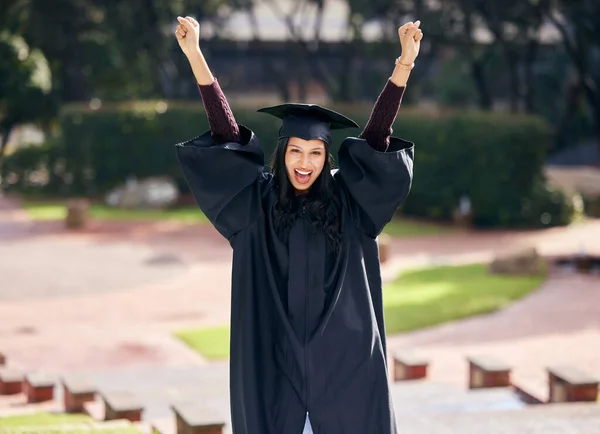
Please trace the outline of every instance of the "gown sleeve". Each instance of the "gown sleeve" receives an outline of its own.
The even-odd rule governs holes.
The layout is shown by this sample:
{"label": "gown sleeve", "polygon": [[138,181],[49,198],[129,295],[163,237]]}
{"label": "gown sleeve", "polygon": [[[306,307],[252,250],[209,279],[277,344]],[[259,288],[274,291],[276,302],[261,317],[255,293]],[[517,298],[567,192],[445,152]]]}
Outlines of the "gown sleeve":
{"label": "gown sleeve", "polygon": [[264,160],[262,150],[254,133],[243,125],[237,124],[240,136],[239,142],[217,141],[209,131],[197,137],[175,145],[176,155],[184,177],[198,205],[217,230],[231,242],[232,237],[262,216],[261,188],[267,180],[267,175],[264,171]]}
{"label": "gown sleeve", "polygon": [[347,138],[341,145],[338,156],[339,169],[333,176],[344,193],[352,219],[362,232],[374,238],[378,236],[408,195],[412,184],[413,174],[414,144],[401,138],[391,136],[393,123],[397,115],[404,89],[388,81],[373,109],[370,120],[359,138]]}

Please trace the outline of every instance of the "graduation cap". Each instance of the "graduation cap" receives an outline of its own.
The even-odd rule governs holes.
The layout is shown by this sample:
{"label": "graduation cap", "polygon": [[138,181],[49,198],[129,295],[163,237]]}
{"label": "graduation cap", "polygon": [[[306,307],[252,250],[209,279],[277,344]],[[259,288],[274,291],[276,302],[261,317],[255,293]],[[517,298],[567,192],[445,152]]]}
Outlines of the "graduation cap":
{"label": "graduation cap", "polygon": [[305,140],[321,139],[329,146],[331,142],[331,130],[349,128],[357,128],[360,126],[347,117],[335,111],[313,104],[287,103],[274,106],[264,107],[258,110],[258,112],[267,113],[283,120],[282,124],[279,131],[279,138],[299,137]]}

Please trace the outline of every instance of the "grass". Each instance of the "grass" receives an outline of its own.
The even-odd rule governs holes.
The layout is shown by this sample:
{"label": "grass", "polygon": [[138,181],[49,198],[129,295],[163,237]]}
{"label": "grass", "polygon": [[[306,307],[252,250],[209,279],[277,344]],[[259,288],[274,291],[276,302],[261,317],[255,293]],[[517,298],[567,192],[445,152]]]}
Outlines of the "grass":
{"label": "grass", "polygon": [[389,222],[385,227],[383,232],[389,236],[398,237],[421,236],[438,235],[456,232],[456,227],[442,225],[410,219],[396,217]]}
{"label": "grass", "polygon": [[[92,204],[90,211],[91,218],[106,220],[139,221],[157,220],[176,221],[184,223],[208,223],[208,219],[197,206],[189,206],[165,210],[137,209],[124,209],[114,208],[101,204]],[[449,226],[436,225],[436,224],[407,219],[395,218],[385,228],[383,232],[391,236],[398,237],[437,235],[451,232],[456,230]],[[65,202],[51,201],[30,201],[23,201],[22,205],[31,219],[40,221],[61,220],[66,216]]]}
{"label": "grass", "polygon": [[[171,220],[186,223],[204,223],[209,221],[205,215],[195,206],[189,206],[178,208],[164,210],[144,209],[122,209],[109,207],[101,204],[93,204],[90,208],[90,213],[91,217],[96,219],[111,220],[133,221],[140,220]],[[66,214],[66,208],[64,203],[60,202],[33,202],[25,201],[22,205],[32,220],[60,220],[65,218]]]}
{"label": "grass", "polygon": [[225,359],[229,357],[229,353],[230,331],[229,326],[222,326],[218,327],[193,329],[186,329],[174,334],[190,347],[208,359],[215,360]]}
{"label": "grass", "polygon": [[[545,279],[545,275],[535,276],[512,276],[490,275],[485,264],[434,267],[407,271],[401,274],[399,278],[384,286],[384,308],[387,334],[392,334],[414,330],[442,323],[498,310],[538,288]],[[224,326],[211,328],[180,330],[176,335],[192,348],[207,358],[213,360],[226,359],[229,355],[229,327]]]}
{"label": "grass", "polygon": [[476,315],[492,312],[504,307],[528,294],[539,287],[545,279],[545,275],[533,276],[513,276],[489,274],[487,263],[462,266],[446,266],[406,271],[397,279],[384,287],[384,308],[387,333],[405,332]]}
{"label": "grass", "polygon": [[0,417],[0,434],[25,433],[36,433],[40,434],[47,433],[68,433],[72,434],[81,433],[94,434],[92,433],[115,434],[140,434],[139,430],[133,426],[106,427],[102,427],[102,423],[95,422],[90,416],[79,414],[57,414],[40,412],[40,413],[16,415],[12,416]]}

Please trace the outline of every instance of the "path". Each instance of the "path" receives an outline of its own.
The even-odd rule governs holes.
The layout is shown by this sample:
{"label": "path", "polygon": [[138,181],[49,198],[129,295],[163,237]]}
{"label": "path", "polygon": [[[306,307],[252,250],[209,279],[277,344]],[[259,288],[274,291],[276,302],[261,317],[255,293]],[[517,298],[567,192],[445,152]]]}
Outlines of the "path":
{"label": "path", "polygon": [[[16,270],[44,273],[37,279],[21,271],[19,285],[8,289],[4,278],[0,291],[0,346],[10,359],[27,368],[60,372],[79,368],[100,369],[121,366],[175,366],[204,363],[202,359],[170,336],[172,331],[184,326],[224,324],[229,320],[230,247],[211,227],[168,223],[93,223],[87,230],[77,233],[67,232],[60,223],[32,223],[13,205],[0,199],[0,255],[5,277]],[[500,313],[390,338],[390,347],[413,346],[433,358],[432,375],[434,379],[457,383],[464,378],[464,354],[474,352],[498,353],[517,366],[516,375],[538,379],[538,368],[558,358],[576,358],[581,367],[600,373],[600,336],[598,329],[600,314],[600,282],[598,278],[577,276],[555,276],[536,294]],[[577,251],[583,239],[589,249],[600,248],[600,220],[585,224],[539,232],[534,231],[469,233],[393,240],[391,261],[384,266],[384,275],[392,279],[401,268],[435,262],[465,262],[486,260],[496,249],[519,242],[534,242],[546,254]],[[568,345],[569,351],[558,350],[558,344]],[[31,263],[44,263],[36,268]]]}
{"label": "path", "polygon": [[512,378],[518,383],[523,383],[540,394],[546,394],[545,368],[550,365],[573,364],[600,378],[600,277],[559,275],[553,277],[547,284],[521,301],[497,312],[406,334],[390,337],[388,341],[390,348],[414,348],[432,360],[429,376],[432,380],[466,385],[466,371],[465,356],[481,354],[496,355],[515,367]]}

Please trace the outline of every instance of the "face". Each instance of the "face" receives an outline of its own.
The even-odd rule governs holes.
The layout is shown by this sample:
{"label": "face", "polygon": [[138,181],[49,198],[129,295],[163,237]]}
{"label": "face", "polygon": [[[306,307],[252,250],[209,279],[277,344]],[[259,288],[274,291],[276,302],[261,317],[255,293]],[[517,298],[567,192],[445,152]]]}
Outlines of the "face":
{"label": "face", "polygon": [[314,183],[321,173],[323,169],[327,156],[324,142],[320,140],[305,140],[295,137],[290,137],[288,143],[285,155],[285,163],[288,177],[297,194],[306,193]]}

